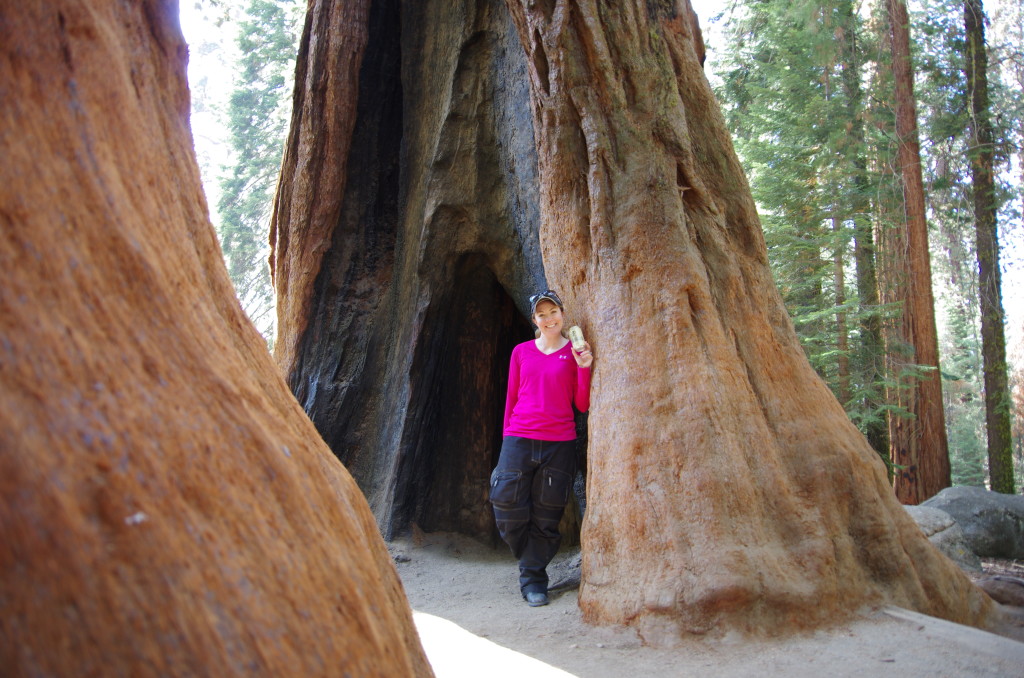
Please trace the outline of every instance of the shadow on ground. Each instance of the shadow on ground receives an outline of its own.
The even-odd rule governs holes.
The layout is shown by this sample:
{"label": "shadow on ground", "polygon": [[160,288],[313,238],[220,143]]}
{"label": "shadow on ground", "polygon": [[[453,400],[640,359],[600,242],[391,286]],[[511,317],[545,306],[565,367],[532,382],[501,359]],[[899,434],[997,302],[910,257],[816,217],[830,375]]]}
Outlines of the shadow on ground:
{"label": "shadow on ground", "polygon": [[[905,678],[947,676],[1019,678],[1024,661],[1024,644],[987,632],[895,608],[873,611],[847,624],[777,640],[755,641],[736,636],[685,639],[675,648],[646,648],[630,629],[593,627],[582,622],[577,604],[579,551],[562,551],[549,568],[552,580],[551,605],[530,609],[519,595],[515,562],[504,547],[492,548],[456,534],[415,532],[416,536],[388,544],[415,615],[425,647],[439,678],[467,675],[517,675],[572,675],[582,678],[606,678],[638,675],[760,678],[785,675],[791,678],[818,678],[823,675]],[[536,674],[514,670],[517,661],[510,650],[543,663],[533,665]]]}

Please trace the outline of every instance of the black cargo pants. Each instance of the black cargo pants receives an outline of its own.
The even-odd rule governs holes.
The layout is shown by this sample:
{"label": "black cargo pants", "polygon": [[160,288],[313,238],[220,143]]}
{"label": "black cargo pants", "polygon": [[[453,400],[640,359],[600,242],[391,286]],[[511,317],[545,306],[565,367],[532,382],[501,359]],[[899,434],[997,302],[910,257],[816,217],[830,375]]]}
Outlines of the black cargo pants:
{"label": "black cargo pants", "polygon": [[570,493],[575,472],[575,441],[543,441],[507,435],[503,441],[499,461],[491,476],[490,494],[499,533],[519,562],[521,591],[524,595],[528,592],[547,592],[548,580],[546,568],[557,552],[561,541],[558,526]]}

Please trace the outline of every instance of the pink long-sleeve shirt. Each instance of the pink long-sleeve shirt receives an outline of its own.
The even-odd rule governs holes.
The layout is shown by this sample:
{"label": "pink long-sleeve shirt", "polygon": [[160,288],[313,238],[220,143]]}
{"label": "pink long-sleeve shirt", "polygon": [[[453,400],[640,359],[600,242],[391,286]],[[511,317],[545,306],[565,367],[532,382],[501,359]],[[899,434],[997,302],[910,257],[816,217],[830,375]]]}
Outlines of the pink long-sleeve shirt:
{"label": "pink long-sleeve shirt", "polygon": [[544,354],[537,347],[534,341],[530,340],[515,346],[510,361],[509,380],[502,434],[546,441],[568,441],[576,438],[573,407],[582,412],[588,411],[591,370],[577,365],[568,342],[562,349],[551,354]]}

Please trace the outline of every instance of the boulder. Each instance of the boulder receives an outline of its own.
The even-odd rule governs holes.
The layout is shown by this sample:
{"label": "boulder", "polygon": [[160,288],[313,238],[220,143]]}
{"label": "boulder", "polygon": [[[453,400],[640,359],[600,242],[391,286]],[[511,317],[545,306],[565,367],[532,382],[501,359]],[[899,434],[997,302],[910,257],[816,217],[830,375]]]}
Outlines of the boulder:
{"label": "boulder", "polygon": [[982,589],[994,600],[1004,605],[1024,608],[1024,579],[1007,576],[998,575],[978,580],[976,584]]}
{"label": "boulder", "polygon": [[961,527],[971,550],[980,557],[1011,558],[1016,559],[1024,558],[1024,496],[1002,494],[975,487],[958,486],[945,489],[921,505],[943,510],[951,516]]}
{"label": "boulder", "polygon": [[969,548],[962,529],[949,514],[937,508],[924,506],[904,506],[907,511],[915,521],[932,544],[964,570],[978,572],[982,570],[980,558]]}

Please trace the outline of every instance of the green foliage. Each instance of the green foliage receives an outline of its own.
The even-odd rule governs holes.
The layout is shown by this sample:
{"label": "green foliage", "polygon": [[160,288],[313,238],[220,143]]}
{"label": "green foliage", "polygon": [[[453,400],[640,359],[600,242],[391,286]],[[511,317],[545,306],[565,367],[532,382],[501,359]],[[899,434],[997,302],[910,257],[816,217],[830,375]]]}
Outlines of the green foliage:
{"label": "green foliage", "polygon": [[955,485],[984,486],[986,478],[986,460],[984,396],[981,381],[981,361],[980,340],[977,329],[976,306],[967,305],[954,310],[950,315],[947,331],[942,338],[943,369],[952,370],[956,377],[945,379],[943,386],[943,394],[946,417],[952,479]]}
{"label": "green foliage", "polygon": [[239,28],[237,43],[240,52],[235,88],[230,97],[227,112],[232,154],[228,175],[221,182],[222,196],[218,204],[221,222],[218,234],[229,273],[243,307],[261,332],[270,341],[273,334],[274,312],[274,294],[267,262],[269,247],[268,237],[273,198],[285,143],[290,110],[290,78],[293,71],[297,39],[294,7],[296,0],[250,0]]}
{"label": "green foliage", "polygon": [[1024,173],[1021,169],[1021,155],[1024,150],[1024,2],[1007,2],[997,7],[987,34],[989,54],[989,67],[990,105],[995,135],[996,164],[1004,168],[997,189],[997,199],[1000,203],[999,222],[1001,226],[1020,229],[1024,210]]}
{"label": "green foliage", "polygon": [[[974,151],[968,131],[971,126],[970,96],[965,71],[965,49],[963,3],[952,0],[929,0],[921,4],[913,19],[919,36],[917,41],[919,85],[917,89],[924,175],[929,194],[929,212],[938,310],[946,317],[940,343],[943,370],[961,376],[957,381],[943,384],[951,465],[955,484],[984,485],[987,456],[983,372],[975,222],[970,159]],[[1016,113],[993,107],[996,164],[1006,164],[1012,151],[1014,130],[1007,123]],[[990,67],[989,88],[994,100],[1006,105],[1012,99],[999,77],[999,69]],[[997,210],[1002,209],[1011,193],[1004,177],[996,192]]]}
{"label": "green foliage", "polygon": [[[791,3],[738,0],[725,22],[726,40],[713,64],[723,80],[717,91],[762,217],[772,270],[809,360],[838,396],[843,392],[836,366],[844,356],[852,364],[843,404],[852,420],[865,432],[891,416],[908,416],[887,402],[883,394],[920,375],[915,365],[903,365],[898,376],[870,370],[884,350],[868,332],[869,320],[896,323],[900,309],[866,301],[863,289],[854,289],[854,240],[870,219],[885,257],[900,257],[901,239],[892,235],[904,216],[896,166],[892,86],[883,3],[875,3],[872,16],[862,20],[843,0],[797,0]],[[980,350],[977,277],[968,136],[969,101],[964,72],[963,3],[952,0],[927,0],[911,4],[919,130],[928,205],[938,315],[947,422],[954,482],[980,484],[985,474],[985,425]],[[1018,35],[1024,31],[1020,8],[1005,37],[992,51],[990,83],[998,162],[1006,168],[1021,150],[1024,63]],[[1022,190],[1004,171],[998,190],[1002,220],[1020,219],[1012,198]],[[848,344],[844,352],[839,320],[843,316]],[[900,346],[889,343],[890,355],[900,356]],[[845,275],[839,279],[834,263],[838,259]]]}
{"label": "green foliage", "polygon": [[[859,297],[854,278],[854,238],[867,225],[869,198],[878,191],[869,184],[858,66],[864,60],[861,23],[849,2],[824,3],[807,0],[785,3],[755,1],[742,2],[726,26],[727,41],[715,69],[724,75],[717,92],[761,214],[773,273],[811,364],[834,390],[853,420],[865,431],[885,418],[884,387],[869,366],[880,360],[880,347],[863,334],[866,319],[892,314],[892,310]],[[848,376],[839,371],[844,361],[851,365]],[[845,349],[839,333],[843,331],[849,342]],[[843,275],[837,275],[836,260]]]}

